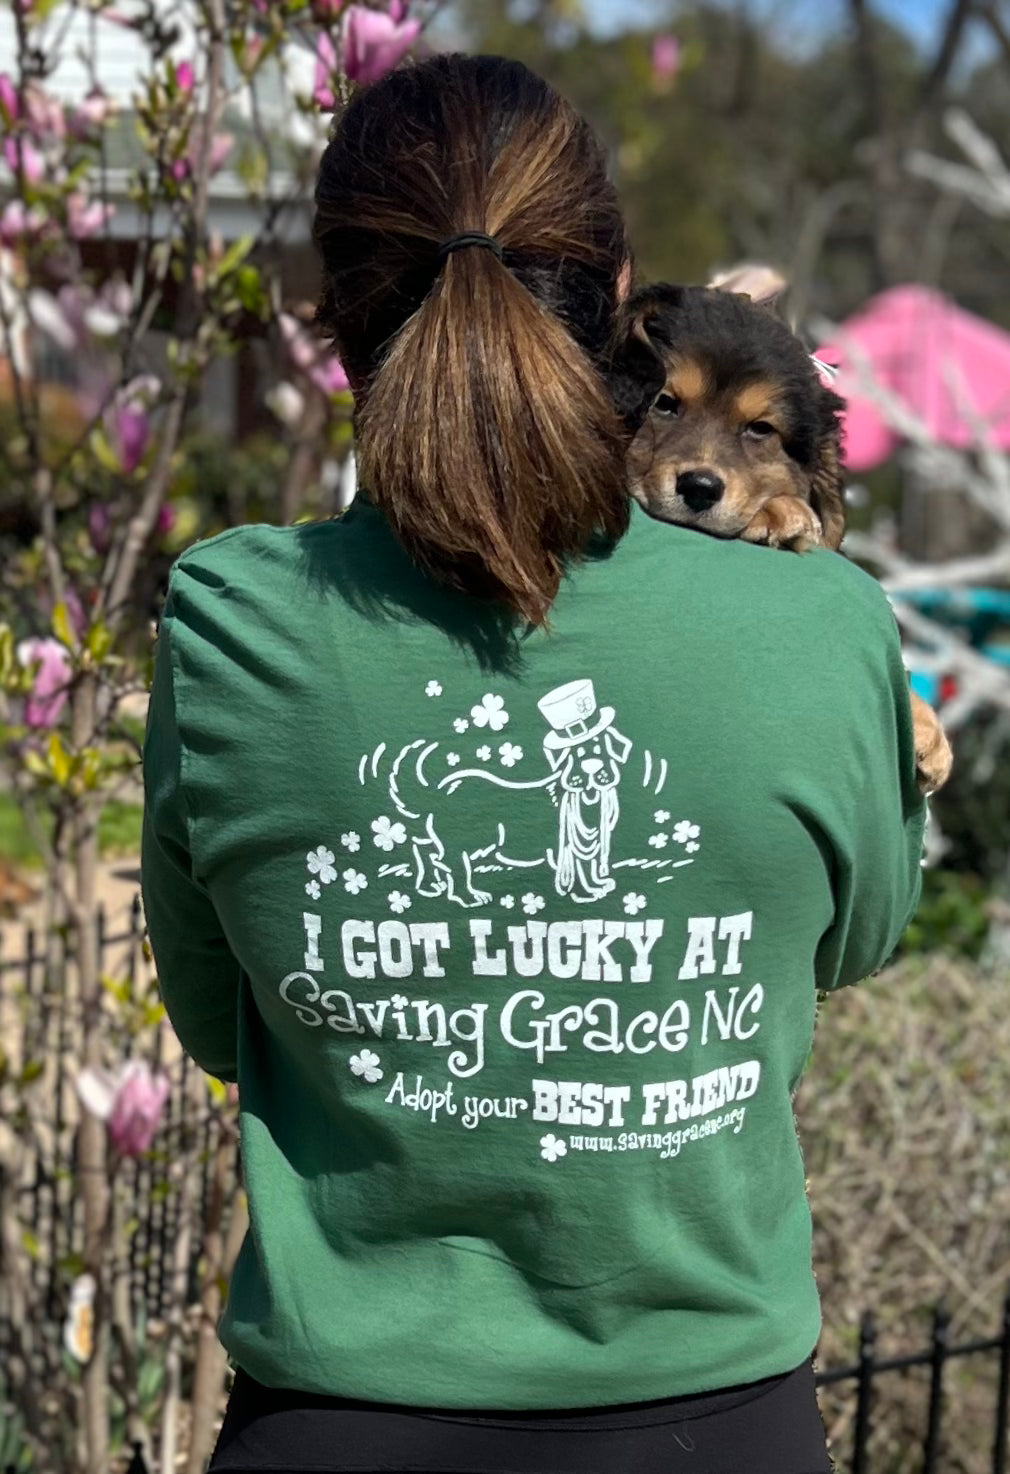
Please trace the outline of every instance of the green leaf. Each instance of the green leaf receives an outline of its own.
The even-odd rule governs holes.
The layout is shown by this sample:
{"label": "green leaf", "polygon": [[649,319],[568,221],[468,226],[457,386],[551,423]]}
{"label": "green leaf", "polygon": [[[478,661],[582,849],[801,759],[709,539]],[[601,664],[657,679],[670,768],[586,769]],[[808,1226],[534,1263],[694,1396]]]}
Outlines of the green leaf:
{"label": "green leaf", "polygon": [[0,624],[0,684],[5,684],[14,673],[20,673],[20,666],[16,659],[16,649],[13,631],[7,624]]}
{"label": "green leaf", "polygon": [[33,1261],[37,1261],[40,1257],[41,1249],[40,1241],[34,1232],[30,1229],[26,1227],[22,1229],[21,1240],[22,1246],[26,1252]]}
{"label": "green leaf", "polygon": [[205,1078],[209,1094],[214,1104],[218,1106],[222,1106],[226,1104],[227,1098],[227,1088],[223,1082],[212,1076],[207,1075]]}
{"label": "green leaf", "polygon": [[235,274],[234,287],[238,301],[247,312],[264,318],[269,309],[269,298],[259,271],[255,266],[246,264],[240,267]]}
{"label": "green leaf", "polygon": [[22,756],[22,765],[30,775],[38,779],[48,780],[51,775],[48,765],[39,753],[33,749],[26,749]]}
{"label": "green leaf", "polygon": [[103,427],[97,425],[92,431],[90,437],[90,444],[95,457],[102,469],[114,475],[120,475],[122,470],[120,461],[113,448]]}
{"label": "green leaf", "polygon": [[67,787],[72,771],[72,765],[71,758],[64,745],[60,733],[52,732],[48,738],[47,747],[50,774],[57,785],[62,788]]}
{"label": "green leaf", "polygon": [[221,281],[237,269],[246,259],[254,245],[254,238],[250,235],[245,235],[232,243],[221,258],[212,269],[208,278],[211,283],[216,283]]}
{"label": "green leaf", "polygon": [[31,1084],[44,1073],[44,1062],[40,1060],[29,1060],[24,1065],[18,1077],[18,1083],[23,1086]]}
{"label": "green leaf", "polygon": [[54,608],[52,619],[52,629],[55,636],[67,649],[76,650],[78,646],[77,636],[71,621],[67,604],[61,601]]}
{"label": "green leaf", "polygon": [[112,646],[113,638],[105,623],[99,618],[88,630],[86,640],[87,649],[98,664],[104,660]]}

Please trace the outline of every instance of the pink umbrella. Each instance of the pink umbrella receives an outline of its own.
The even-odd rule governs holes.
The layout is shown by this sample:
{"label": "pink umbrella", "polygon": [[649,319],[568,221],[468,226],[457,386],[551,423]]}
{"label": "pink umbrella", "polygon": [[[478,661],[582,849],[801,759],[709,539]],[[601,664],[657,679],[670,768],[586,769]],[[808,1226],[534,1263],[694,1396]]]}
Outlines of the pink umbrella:
{"label": "pink umbrella", "polygon": [[865,471],[888,459],[900,444],[900,434],[887,424],[880,408],[866,397],[862,377],[868,370],[879,384],[898,398],[940,443],[963,450],[985,440],[1000,448],[1010,448],[1010,334],[958,307],[939,293],[911,284],[882,292],[839,328],[836,341],[818,351],[819,358],[842,367],[835,388],[848,402],[846,421],[846,462],[851,471]]}

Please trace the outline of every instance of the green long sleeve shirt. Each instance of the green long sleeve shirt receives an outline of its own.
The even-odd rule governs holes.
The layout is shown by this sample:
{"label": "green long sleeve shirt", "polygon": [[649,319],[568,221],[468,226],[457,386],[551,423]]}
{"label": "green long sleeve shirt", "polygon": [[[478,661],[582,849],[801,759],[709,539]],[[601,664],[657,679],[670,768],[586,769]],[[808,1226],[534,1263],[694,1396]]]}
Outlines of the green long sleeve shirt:
{"label": "green long sleeve shirt", "polygon": [[265,1384],[405,1404],[513,1409],[611,1404],[694,1393],[783,1373],[809,1357],[820,1331],[808,1202],[790,1100],[811,1049],[816,991],[856,982],[886,961],[917,902],[924,810],[915,786],[911,718],[896,626],[880,587],[836,554],[781,554],[654,523],[636,508],[628,536],[566,579],[546,630],[517,636],[492,607],[434,585],[410,563],[375,507],[361,500],[338,523],[237,529],[193,548],[175,566],[158,647],[146,748],[145,905],[166,1008],[184,1046],[208,1072],[240,1084],[242,1145],[251,1219],[223,1318],[222,1337],[235,1362]]}

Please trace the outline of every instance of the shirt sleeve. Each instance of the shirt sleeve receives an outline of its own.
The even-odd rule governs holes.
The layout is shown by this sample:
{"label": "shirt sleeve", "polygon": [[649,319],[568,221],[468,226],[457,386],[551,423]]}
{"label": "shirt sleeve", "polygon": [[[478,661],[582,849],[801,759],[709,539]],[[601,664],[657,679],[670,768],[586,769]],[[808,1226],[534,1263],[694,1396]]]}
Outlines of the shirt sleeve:
{"label": "shirt sleeve", "polygon": [[230,949],[209,893],[194,872],[184,785],[185,755],[178,725],[173,671],[171,595],[158,637],[144,751],[145,806],[142,845],[142,889],[146,917],[162,998],[169,1018],[185,1050],[208,1073],[228,1083],[237,1081],[237,1031],[241,968]]}
{"label": "shirt sleeve", "polygon": [[856,777],[849,770],[847,790],[838,797],[839,816],[830,858],[836,906],[834,923],[821,940],[815,960],[816,986],[825,992],[858,983],[888,962],[919,905],[926,805],[917,785],[914,737],[908,678],[903,662],[897,624],[883,594],[872,606],[859,668],[849,676],[861,699],[848,703],[850,720],[858,724],[860,761]]}

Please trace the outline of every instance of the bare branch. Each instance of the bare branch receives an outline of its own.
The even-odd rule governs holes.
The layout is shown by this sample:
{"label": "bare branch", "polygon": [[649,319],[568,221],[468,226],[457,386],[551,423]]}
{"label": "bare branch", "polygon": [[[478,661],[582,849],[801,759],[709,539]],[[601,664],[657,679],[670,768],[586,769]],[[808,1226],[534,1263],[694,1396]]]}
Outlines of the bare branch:
{"label": "bare branch", "polygon": [[930,109],[936,101],[946,84],[958,55],[967,27],[974,14],[974,0],[953,0],[946,21],[934,61],[924,80],[920,91],[917,110],[920,115]]}

